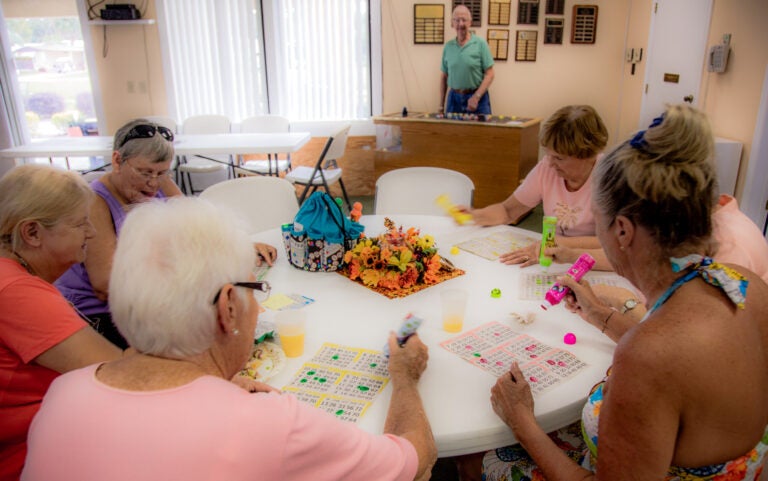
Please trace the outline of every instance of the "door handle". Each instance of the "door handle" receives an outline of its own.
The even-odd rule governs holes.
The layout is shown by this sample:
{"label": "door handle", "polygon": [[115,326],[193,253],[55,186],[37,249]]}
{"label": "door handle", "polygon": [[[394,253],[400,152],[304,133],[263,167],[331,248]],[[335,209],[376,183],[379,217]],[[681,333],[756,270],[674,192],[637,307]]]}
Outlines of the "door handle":
{"label": "door handle", "polygon": [[693,103],[694,97],[694,96],[690,94],[683,97],[684,102],[691,104]]}

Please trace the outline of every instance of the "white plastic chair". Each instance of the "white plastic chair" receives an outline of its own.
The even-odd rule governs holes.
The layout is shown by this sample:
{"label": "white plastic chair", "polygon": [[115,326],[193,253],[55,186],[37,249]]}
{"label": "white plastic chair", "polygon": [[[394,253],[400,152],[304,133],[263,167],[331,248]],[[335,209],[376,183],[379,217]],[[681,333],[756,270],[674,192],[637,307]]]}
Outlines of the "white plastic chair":
{"label": "white plastic chair", "polygon": [[285,175],[285,179],[294,184],[304,185],[305,187],[299,198],[299,204],[303,203],[309,194],[322,186],[330,195],[329,185],[339,182],[348,210],[353,210],[342,179],[342,169],[338,167],[337,160],[344,155],[348,136],[351,125],[347,125],[329,138],[321,154],[313,167],[301,166],[295,168]]}
{"label": "white plastic chair", "polygon": [[[252,160],[244,161],[240,157],[239,167],[235,169],[237,174],[246,175],[272,175],[279,176],[281,172],[286,172],[291,170],[291,165],[290,152],[285,159],[280,159],[277,153],[269,153],[266,160]],[[290,122],[287,118],[276,115],[259,115],[244,119],[241,123],[240,133],[288,133],[290,130]]]}
{"label": "white plastic chair", "polygon": [[[213,174],[224,171],[230,168],[234,177],[234,167],[231,156],[212,155],[187,157],[183,156],[182,161],[178,166],[178,170],[181,174],[181,189],[186,193],[192,195],[197,191],[193,188],[191,174]],[[199,115],[187,118],[182,124],[181,133],[186,134],[221,134],[230,132],[230,120],[224,115]],[[211,179],[209,175],[209,184]]]}
{"label": "white plastic chair", "polygon": [[278,227],[283,224],[292,222],[299,208],[295,190],[291,183],[281,178],[266,176],[252,176],[233,179],[218,183],[204,190],[199,196],[218,206],[232,212],[243,220],[250,234]]}
{"label": "white plastic chair", "polygon": [[453,204],[471,206],[474,192],[474,184],[470,178],[464,174],[453,170],[431,167],[411,167],[389,171],[380,176],[376,182],[374,208],[375,214],[407,214],[446,215],[445,209],[436,204],[435,199],[445,193]]}

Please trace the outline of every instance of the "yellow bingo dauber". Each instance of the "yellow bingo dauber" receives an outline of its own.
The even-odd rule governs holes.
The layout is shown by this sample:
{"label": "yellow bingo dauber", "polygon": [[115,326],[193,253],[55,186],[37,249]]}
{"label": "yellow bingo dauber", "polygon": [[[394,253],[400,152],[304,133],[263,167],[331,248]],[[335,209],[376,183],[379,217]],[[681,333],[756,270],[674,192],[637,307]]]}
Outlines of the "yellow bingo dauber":
{"label": "yellow bingo dauber", "polygon": [[461,211],[456,205],[451,202],[449,198],[446,194],[443,194],[438,196],[435,200],[436,204],[444,209],[448,215],[449,215],[460,225],[462,225],[472,221],[472,215],[468,213]]}

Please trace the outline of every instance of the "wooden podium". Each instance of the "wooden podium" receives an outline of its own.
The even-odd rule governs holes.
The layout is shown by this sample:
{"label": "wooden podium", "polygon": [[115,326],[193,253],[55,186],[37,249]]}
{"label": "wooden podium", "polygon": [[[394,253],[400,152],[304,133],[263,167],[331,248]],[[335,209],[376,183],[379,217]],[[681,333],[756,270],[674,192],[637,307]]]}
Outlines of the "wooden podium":
{"label": "wooden podium", "polygon": [[484,121],[437,118],[435,114],[411,113],[404,117],[399,113],[374,117],[374,124],[392,126],[390,145],[377,149],[374,159],[374,169],[376,179],[385,172],[400,168],[417,166],[440,167],[459,171],[471,178],[475,185],[473,208],[482,207],[505,200],[516,188],[538,160],[538,147],[539,119],[524,119],[506,116],[493,116]]}

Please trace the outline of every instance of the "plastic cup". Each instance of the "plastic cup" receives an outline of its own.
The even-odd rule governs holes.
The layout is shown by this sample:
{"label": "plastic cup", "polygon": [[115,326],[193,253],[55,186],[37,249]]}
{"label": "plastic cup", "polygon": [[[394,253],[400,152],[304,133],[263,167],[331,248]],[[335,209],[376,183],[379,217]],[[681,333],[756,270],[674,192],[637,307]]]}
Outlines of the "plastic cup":
{"label": "plastic cup", "polygon": [[468,295],[467,290],[457,289],[449,289],[441,292],[441,300],[443,319],[443,329],[448,332],[455,333],[462,331],[466,308]]}
{"label": "plastic cup", "polygon": [[304,353],[306,313],[302,310],[287,310],[278,312],[275,318],[276,328],[281,341],[282,347],[287,357],[299,357]]}

